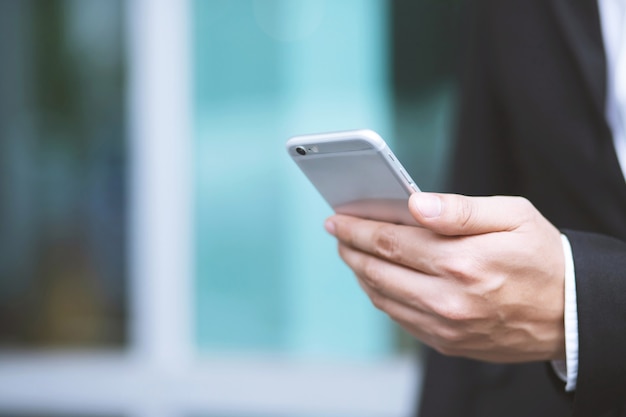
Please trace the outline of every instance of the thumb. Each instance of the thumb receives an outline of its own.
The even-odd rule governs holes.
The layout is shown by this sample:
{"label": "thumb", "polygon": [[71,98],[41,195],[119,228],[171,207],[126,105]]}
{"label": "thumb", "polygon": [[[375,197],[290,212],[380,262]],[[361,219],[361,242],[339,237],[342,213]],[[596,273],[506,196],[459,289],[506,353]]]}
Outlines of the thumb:
{"label": "thumb", "polygon": [[410,196],[409,207],[411,213],[418,223],[424,227],[437,233],[451,236],[481,234],[485,233],[514,230],[531,217],[537,211],[528,200],[520,197],[506,197],[502,196],[486,197],[470,197],[454,194],[441,194],[418,192]]}

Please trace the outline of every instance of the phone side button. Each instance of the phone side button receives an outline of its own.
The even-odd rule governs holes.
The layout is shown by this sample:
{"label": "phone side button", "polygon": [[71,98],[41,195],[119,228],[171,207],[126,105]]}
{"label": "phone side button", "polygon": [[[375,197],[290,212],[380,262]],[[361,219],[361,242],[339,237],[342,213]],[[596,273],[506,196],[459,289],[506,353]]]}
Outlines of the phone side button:
{"label": "phone side button", "polygon": [[412,182],[408,175],[404,170],[405,169],[400,168],[400,171],[402,175],[407,182],[407,183],[412,184]]}

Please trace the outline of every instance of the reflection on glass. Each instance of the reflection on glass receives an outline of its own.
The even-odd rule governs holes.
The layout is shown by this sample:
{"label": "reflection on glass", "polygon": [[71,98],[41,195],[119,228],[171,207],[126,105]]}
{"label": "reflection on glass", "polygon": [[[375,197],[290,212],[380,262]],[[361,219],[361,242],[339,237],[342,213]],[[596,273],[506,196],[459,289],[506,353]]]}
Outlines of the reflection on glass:
{"label": "reflection on glass", "polygon": [[63,346],[119,346],[126,340],[126,244],[126,201],[125,188],[126,162],[123,81],[124,69],[121,26],[121,1],[37,1],[9,0],[0,2],[0,179],[0,346],[10,348]]}

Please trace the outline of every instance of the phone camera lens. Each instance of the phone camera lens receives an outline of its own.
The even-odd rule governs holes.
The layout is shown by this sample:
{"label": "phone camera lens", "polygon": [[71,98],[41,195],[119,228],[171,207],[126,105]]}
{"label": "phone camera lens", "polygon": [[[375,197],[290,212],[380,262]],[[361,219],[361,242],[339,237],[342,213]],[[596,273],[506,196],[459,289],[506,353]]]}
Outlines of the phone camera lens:
{"label": "phone camera lens", "polygon": [[305,148],[301,146],[299,146],[296,148],[296,152],[301,155],[306,155],[306,153],[307,153]]}

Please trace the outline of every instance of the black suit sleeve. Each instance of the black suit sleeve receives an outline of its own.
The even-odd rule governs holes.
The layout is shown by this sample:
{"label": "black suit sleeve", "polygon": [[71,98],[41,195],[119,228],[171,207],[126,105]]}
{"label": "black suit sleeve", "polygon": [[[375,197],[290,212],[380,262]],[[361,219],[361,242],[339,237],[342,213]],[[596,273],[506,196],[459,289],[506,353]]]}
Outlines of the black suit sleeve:
{"label": "black suit sleeve", "polygon": [[623,409],[626,398],[626,243],[616,239],[602,235],[565,230],[572,248],[576,279],[579,337],[579,365],[577,386],[574,404],[574,416],[579,417],[586,416],[623,415]]}
{"label": "black suit sleeve", "polygon": [[[463,64],[457,130],[448,191],[470,195],[521,195],[528,198],[558,228],[594,231],[604,235],[566,230],[572,247],[576,272],[579,328],[579,373],[573,408],[574,417],[626,416],[626,246],[626,199],[618,164],[603,158],[600,148],[612,141],[604,142],[605,123],[601,112],[592,111],[585,79],[579,72],[577,57],[571,54],[572,46],[559,25],[560,20],[550,6],[558,3],[546,0],[505,2],[494,0],[474,0],[470,3],[467,53]],[[469,417],[523,416],[562,417],[572,415],[571,396],[566,395],[563,383],[552,384],[553,371],[543,363],[498,365],[458,358],[449,358],[430,351],[421,405],[421,417]],[[588,2],[557,2],[566,9],[587,10]],[[590,26],[567,20],[581,33]],[[610,238],[609,234],[619,236],[623,241]]]}

